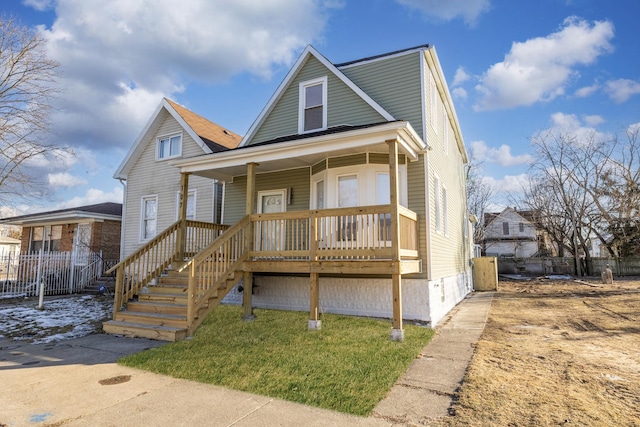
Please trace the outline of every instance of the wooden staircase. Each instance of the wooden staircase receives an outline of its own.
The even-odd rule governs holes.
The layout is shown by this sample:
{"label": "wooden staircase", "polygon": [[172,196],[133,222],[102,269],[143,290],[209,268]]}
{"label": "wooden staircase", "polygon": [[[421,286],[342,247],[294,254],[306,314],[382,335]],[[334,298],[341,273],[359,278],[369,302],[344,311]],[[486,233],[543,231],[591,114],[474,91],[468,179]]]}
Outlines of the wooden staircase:
{"label": "wooden staircase", "polygon": [[187,321],[188,299],[188,271],[179,272],[171,268],[157,279],[157,284],[151,284],[145,287],[126,303],[126,309],[115,313],[114,319],[103,323],[103,330],[107,333],[132,337],[138,337],[175,342],[185,338],[192,333],[214,307],[218,305],[227,294],[238,282],[242,275],[237,273],[231,276],[207,301],[198,311],[191,332]]}

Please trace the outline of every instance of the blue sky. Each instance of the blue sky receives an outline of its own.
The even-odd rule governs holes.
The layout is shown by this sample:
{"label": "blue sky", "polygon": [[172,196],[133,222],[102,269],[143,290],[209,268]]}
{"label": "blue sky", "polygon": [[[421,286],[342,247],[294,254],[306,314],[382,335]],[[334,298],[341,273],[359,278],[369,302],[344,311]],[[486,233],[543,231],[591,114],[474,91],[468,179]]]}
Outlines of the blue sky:
{"label": "blue sky", "polygon": [[451,92],[470,157],[482,162],[485,181],[495,187],[497,205],[505,202],[505,191],[516,195],[532,159],[529,141],[536,133],[550,129],[581,134],[596,132],[606,138],[640,122],[640,56],[638,51],[640,4],[637,0],[397,0],[137,0],[2,0],[0,12],[39,30],[48,41],[49,56],[60,63],[62,92],[56,103],[51,140],[73,147],[76,155],[37,165],[46,174],[53,197],[35,204],[20,204],[0,211],[4,216],[111,201],[122,201],[122,185],[111,177],[164,95],[230,130],[244,134],[305,46],[310,43],[332,62],[339,63],[427,43],[435,46]]}

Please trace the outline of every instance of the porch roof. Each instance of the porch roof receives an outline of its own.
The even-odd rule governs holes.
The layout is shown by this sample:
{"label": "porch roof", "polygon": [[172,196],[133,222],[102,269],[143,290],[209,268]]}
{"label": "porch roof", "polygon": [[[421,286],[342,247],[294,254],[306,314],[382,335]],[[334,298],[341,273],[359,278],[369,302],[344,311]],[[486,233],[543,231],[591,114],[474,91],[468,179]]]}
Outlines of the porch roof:
{"label": "porch roof", "polygon": [[234,176],[246,175],[246,164],[257,163],[256,173],[260,173],[291,169],[310,166],[328,157],[353,154],[365,151],[388,153],[387,140],[397,140],[400,153],[405,154],[410,161],[416,161],[420,153],[427,149],[427,145],[414,130],[408,121],[394,121],[362,126],[342,126],[307,135],[294,135],[222,152],[176,161],[171,164],[180,168],[181,172],[230,182]]}

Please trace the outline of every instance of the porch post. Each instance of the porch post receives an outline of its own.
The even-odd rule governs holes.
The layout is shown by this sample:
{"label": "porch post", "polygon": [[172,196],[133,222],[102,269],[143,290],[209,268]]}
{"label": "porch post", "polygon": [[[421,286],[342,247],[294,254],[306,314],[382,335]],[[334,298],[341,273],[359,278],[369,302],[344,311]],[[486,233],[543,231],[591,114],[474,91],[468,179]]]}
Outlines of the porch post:
{"label": "porch post", "polygon": [[393,267],[392,276],[393,319],[391,334],[391,340],[396,341],[402,341],[404,337],[404,333],[402,319],[402,301],[400,263],[400,238],[398,206],[399,201],[398,168],[398,148],[396,140],[388,140],[389,156],[390,196],[391,218],[391,234],[392,256]]}
{"label": "porch post", "polygon": [[179,196],[178,219],[180,221],[177,233],[176,261],[184,261],[186,245],[186,225],[187,209],[188,189],[189,173],[181,173],[181,179]]}
{"label": "porch post", "polygon": [[321,329],[321,321],[319,318],[319,273],[315,273],[311,272],[310,275],[310,318],[308,322],[308,330],[317,330]]}
{"label": "porch post", "polygon": [[[253,280],[253,273],[245,270],[243,279],[244,283],[243,292],[243,320],[251,320],[255,319],[252,306]],[[246,215],[252,215],[254,211],[255,199],[255,171],[258,164],[256,163],[247,163],[247,170],[246,203]],[[253,249],[254,234],[252,221],[249,225],[249,231],[247,239],[247,250],[250,251]]]}

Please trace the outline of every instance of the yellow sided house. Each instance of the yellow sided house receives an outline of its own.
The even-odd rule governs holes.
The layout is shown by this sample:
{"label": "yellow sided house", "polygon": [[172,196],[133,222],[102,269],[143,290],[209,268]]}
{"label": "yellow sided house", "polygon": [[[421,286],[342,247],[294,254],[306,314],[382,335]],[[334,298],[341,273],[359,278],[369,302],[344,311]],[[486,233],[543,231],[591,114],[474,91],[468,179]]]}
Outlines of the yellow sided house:
{"label": "yellow sided house", "polygon": [[[245,318],[252,318],[254,307],[309,311],[309,329],[320,329],[322,312],[392,318],[391,339],[403,339],[403,320],[416,320],[435,325],[472,289],[470,260],[472,247],[466,203],[464,166],[468,159],[455,111],[434,47],[425,45],[336,65],[308,45],[237,147],[228,146],[213,152],[185,150],[189,132],[182,130],[184,149],[167,160],[156,158],[164,137],[177,131],[172,113],[158,117],[158,111],[137,142],[139,152],[148,151],[149,169],[133,179],[144,155],[129,155],[115,176],[127,170],[126,213],[123,260],[118,264],[114,319],[103,326],[107,332],[174,340],[189,336],[219,302],[243,304]],[[212,222],[189,216],[189,198],[195,184],[203,180],[223,186],[224,195],[219,217]],[[159,184],[175,193],[174,222],[159,198],[151,211],[145,203],[154,193],[144,187]],[[154,167],[173,170],[151,177]]]}

